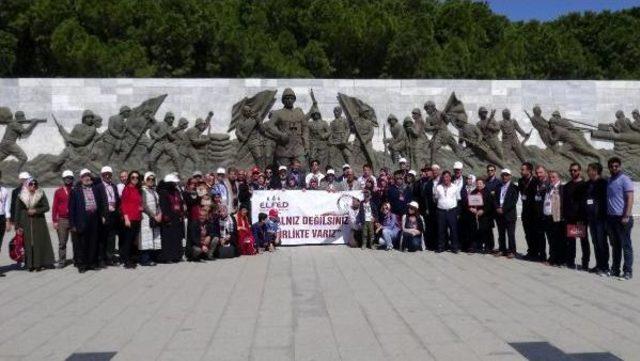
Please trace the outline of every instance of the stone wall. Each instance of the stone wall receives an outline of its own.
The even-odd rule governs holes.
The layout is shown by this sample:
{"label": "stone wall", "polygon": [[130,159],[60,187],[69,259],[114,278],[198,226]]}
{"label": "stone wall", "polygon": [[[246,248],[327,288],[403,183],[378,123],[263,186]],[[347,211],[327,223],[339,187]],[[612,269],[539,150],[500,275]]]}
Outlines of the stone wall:
{"label": "stone wall", "polygon": [[[167,111],[173,111],[177,117],[187,117],[193,125],[195,117],[205,117],[210,109],[215,111],[213,132],[225,132],[229,122],[232,105],[244,97],[265,89],[279,89],[278,98],[285,87],[292,87],[297,95],[297,105],[308,111],[311,104],[309,89],[313,88],[324,118],[331,119],[333,106],[337,105],[336,94],[340,92],[360,98],[374,107],[381,124],[390,112],[402,119],[415,107],[421,108],[426,100],[434,100],[441,109],[452,91],[464,102],[471,121],[475,121],[478,107],[510,108],[514,118],[519,120],[525,130],[532,128],[522,109],[530,110],[535,103],[542,106],[544,116],[548,118],[553,110],[559,109],[565,117],[593,124],[614,121],[614,111],[621,109],[630,117],[631,110],[640,106],[640,81],[532,81],[510,80],[369,80],[323,79],[52,79],[23,78],[19,79],[0,79],[0,105],[9,107],[13,110],[24,110],[28,117],[50,117],[52,112],[68,130],[79,121],[82,110],[88,108],[103,116],[105,123],[108,117],[117,113],[121,105],[135,106],[147,98],[165,93],[169,95],[159,111],[159,119]],[[38,126],[32,136],[19,142],[30,158],[42,153],[58,154],[65,146],[52,120]],[[378,128],[374,147],[382,150],[382,128]],[[535,131],[529,143],[541,145]],[[598,142],[597,147],[610,148],[608,143]],[[275,108],[282,105],[277,102]]]}

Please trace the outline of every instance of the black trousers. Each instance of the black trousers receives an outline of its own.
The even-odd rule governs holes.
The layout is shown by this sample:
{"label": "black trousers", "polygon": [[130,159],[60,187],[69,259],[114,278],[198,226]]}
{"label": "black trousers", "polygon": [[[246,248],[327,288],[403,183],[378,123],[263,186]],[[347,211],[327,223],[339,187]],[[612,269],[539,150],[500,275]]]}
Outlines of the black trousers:
{"label": "black trousers", "polygon": [[431,250],[435,250],[438,246],[438,225],[437,208],[429,208],[429,214],[425,218],[426,228],[427,228],[424,236],[425,238],[425,245],[427,249]]}
{"label": "black trousers", "polygon": [[121,230],[121,221],[117,212],[110,212],[105,218],[105,223],[101,224],[99,248],[100,256],[100,261],[109,262],[115,261],[115,241],[117,235],[121,243],[122,242],[123,234]]}
{"label": "black trousers", "polygon": [[545,232],[549,245],[549,262],[553,265],[561,265],[566,263],[566,234],[565,223],[561,221],[557,222],[553,222],[552,216],[545,216]]}
{"label": "black trousers", "polygon": [[458,210],[456,208],[448,210],[437,209],[438,221],[438,249],[443,250],[445,249],[447,234],[449,237],[451,250],[456,251],[460,249],[458,233]]}
{"label": "black trousers", "polygon": [[120,242],[120,256],[121,262],[126,264],[130,264],[134,262],[135,258],[135,254],[137,241],[141,228],[141,221],[130,221],[130,227],[124,226],[122,231],[123,233],[123,237]]}
{"label": "black trousers", "polygon": [[74,243],[74,254],[77,249],[78,255],[76,259],[76,265],[79,269],[80,267],[89,268],[96,267],[98,264],[98,243],[101,220],[97,212],[87,213],[86,224],[82,232],[77,232],[77,248]]}
{"label": "black trousers", "polygon": [[[566,264],[569,266],[575,266],[576,248],[577,238],[572,238],[566,237]],[[581,264],[583,268],[588,268],[590,259],[590,245],[589,240],[588,233],[585,233],[585,237],[580,238],[580,242],[582,255],[581,260]]]}
{"label": "black trousers", "polygon": [[540,252],[537,250],[538,242],[537,237],[539,237],[539,231],[535,228],[539,227],[537,220],[534,215],[528,214],[523,213],[521,219],[526,242],[527,244],[527,250],[526,255],[531,258],[537,258]]}
{"label": "black trousers", "polygon": [[588,224],[593,244],[596,262],[596,267],[601,271],[609,271],[609,245],[606,230],[606,220],[602,219],[595,219],[588,222]]}
{"label": "black trousers", "polygon": [[3,241],[4,236],[6,231],[6,216],[4,215],[0,215],[0,252],[1,252]]}
{"label": "black trousers", "polygon": [[[505,253],[507,252],[516,253],[516,245],[515,234],[516,220],[507,220],[501,216],[497,216],[496,219],[498,229],[499,251]],[[508,238],[508,244],[506,243]]]}

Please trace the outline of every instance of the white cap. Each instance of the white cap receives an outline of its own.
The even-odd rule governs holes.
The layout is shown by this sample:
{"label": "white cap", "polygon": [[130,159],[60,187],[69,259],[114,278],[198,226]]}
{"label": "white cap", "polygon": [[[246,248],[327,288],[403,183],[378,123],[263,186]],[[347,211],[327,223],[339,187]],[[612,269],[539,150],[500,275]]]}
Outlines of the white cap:
{"label": "white cap", "polygon": [[459,170],[463,169],[463,165],[462,162],[458,161],[456,161],[453,166],[454,171],[455,170]]}
{"label": "white cap", "polygon": [[216,174],[226,174],[225,168],[220,167],[220,168],[217,169]]}
{"label": "white cap", "polygon": [[73,172],[70,170],[64,170],[62,174],[62,178],[72,177],[73,178],[74,176]]}
{"label": "white cap", "polygon": [[407,163],[407,159],[403,157],[399,159],[398,162],[399,163]]}
{"label": "white cap", "polygon": [[25,180],[30,178],[32,176],[27,172],[23,172],[19,173],[18,179],[21,180]]}
{"label": "white cap", "polygon": [[414,170],[412,169],[408,171],[408,174],[415,176],[417,175],[417,172]]}
{"label": "white cap", "polygon": [[441,167],[437,164],[433,164],[431,167],[431,169],[441,169]]}
{"label": "white cap", "polygon": [[192,175],[193,177],[197,176],[201,176],[204,174],[201,171],[197,170],[195,171],[194,171]]}
{"label": "white cap", "polygon": [[512,174],[510,170],[506,168],[504,169],[502,169],[501,174],[506,174],[510,175]]}
{"label": "white cap", "polygon": [[278,169],[279,171],[281,170],[285,170],[286,172],[287,168],[287,167],[283,165],[281,165],[281,167],[280,165]]}
{"label": "white cap", "polygon": [[345,163],[342,167],[343,170],[347,168],[351,168],[349,164]]}
{"label": "white cap", "polygon": [[81,170],[79,174],[80,174],[80,178],[81,177],[85,175],[91,175],[91,171],[89,169],[85,168]]}
{"label": "white cap", "polygon": [[412,201],[407,205],[410,207],[412,207],[418,210],[419,209],[419,205],[416,201]]}
{"label": "white cap", "polygon": [[328,175],[330,174],[335,175],[335,171],[332,169],[328,169],[326,172],[327,176]]}
{"label": "white cap", "polygon": [[145,181],[150,177],[156,177],[155,173],[154,173],[150,171],[149,171],[144,174],[144,181]]}
{"label": "white cap", "polygon": [[114,174],[113,173],[113,171],[111,167],[109,166],[103,166],[101,169],[101,174],[108,173]]}
{"label": "white cap", "polygon": [[171,173],[165,176],[163,180],[166,183],[178,183],[179,181],[178,177],[175,174]]}

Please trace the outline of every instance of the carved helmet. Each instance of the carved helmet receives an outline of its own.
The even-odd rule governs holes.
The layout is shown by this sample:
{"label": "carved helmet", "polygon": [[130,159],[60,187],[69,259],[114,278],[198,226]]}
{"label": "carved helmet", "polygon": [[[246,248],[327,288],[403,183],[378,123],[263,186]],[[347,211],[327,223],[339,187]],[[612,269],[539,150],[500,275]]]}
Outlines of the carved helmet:
{"label": "carved helmet", "polygon": [[175,114],[174,116],[173,112],[168,111],[170,112],[166,112],[165,115],[164,119],[165,121],[170,118],[176,119],[175,118]]}
{"label": "carved helmet", "polygon": [[131,110],[131,108],[125,105],[121,107],[119,111],[119,114],[122,114],[126,112],[130,112]]}
{"label": "carved helmet", "polygon": [[433,108],[435,108],[436,107],[434,102],[430,100],[426,102],[425,101],[424,108],[424,109]]}
{"label": "carved helmet", "polygon": [[389,114],[387,118],[387,122],[391,123],[389,122],[392,120],[396,120],[396,122],[398,121],[397,117],[393,114]]}
{"label": "carved helmet", "polygon": [[488,111],[486,107],[482,106],[478,108],[480,109],[478,111],[479,115],[481,113],[488,113]]}
{"label": "carved helmet", "polygon": [[412,110],[412,114],[415,114],[422,115],[422,111],[418,108],[415,108]]}
{"label": "carved helmet", "polygon": [[296,96],[294,92],[291,88],[285,88],[282,94],[282,99],[283,99],[287,96],[293,96],[295,100]]}
{"label": "carved helmet", "polygon": [[561,117],[561,115],[559,111],[557,110],[556,110],[552,112],[552,116],[560,118],[558,117]]}
{"label": "carved helmet", "polygon": [[205,120],[201,118],[197,118],[195,122],[195,126],[202,125],[206,124]]}
{"label": "carved helmet", "polygon": [[85,110],[84,110],[82,114],[82,118],[83,120],[88,117],[95,117],[95,115],[92,110],[87,109]]}
{"label": "carved helmet", "polygon": [[24,111],[19,110],[14,113],[14,117],[17,119],[19,118],[23,119],[25,118],[25,114]]}
{"label": "carved helmet", "polygon": [[178,124],[179,127],[183,127],[188,125],[188,120],[185,118],[183,117],[179,119]]}
{"label": "carved helmet", "polygon": [[0,107],[0,119],[11,119],[13,116],[12,112],[11,112],[10,108],[6,107]]}

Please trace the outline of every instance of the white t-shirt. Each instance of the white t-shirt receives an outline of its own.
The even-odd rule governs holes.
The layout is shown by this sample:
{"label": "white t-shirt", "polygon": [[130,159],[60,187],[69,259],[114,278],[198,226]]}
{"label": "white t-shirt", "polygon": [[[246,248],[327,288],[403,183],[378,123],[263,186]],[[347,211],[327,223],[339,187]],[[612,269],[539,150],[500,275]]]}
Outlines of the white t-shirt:
{"label": "white t-shirt", "polygon": [[324,177],[324,175],[322,173],[318,172],[317,174],[311,173],[307,174],[305,178],[305,183],[308,187],[310,184],[311,179],[315,177],[318,180],[318,186],[320,182]]}
{"label": "white t-shirt", "polygon": [[[365,184],[367,180],[363,175],[359,177],[358,176],[357,180],[360,185],[360,186],[363,190],[365,188]],[[375,188],[377,185],[377,181],[375,176],[373,175],[372,175],[368,178],[371,179],[373,182]]]}
{"label": "white t-shirt", "polygon": [[440,184],[436,186],[434,196],[437,202],[437,208],[444,210],[450,210],[456,208],[459,200],[461,199],[459,189],[453,184],[446,188],[444,184]]}
{"label": "white t-shirt", "polygon": [[372,210],[371,203],[369,202],[362,202],[362,204],[364,212],[364,221],[367,222],[373,221]]}

